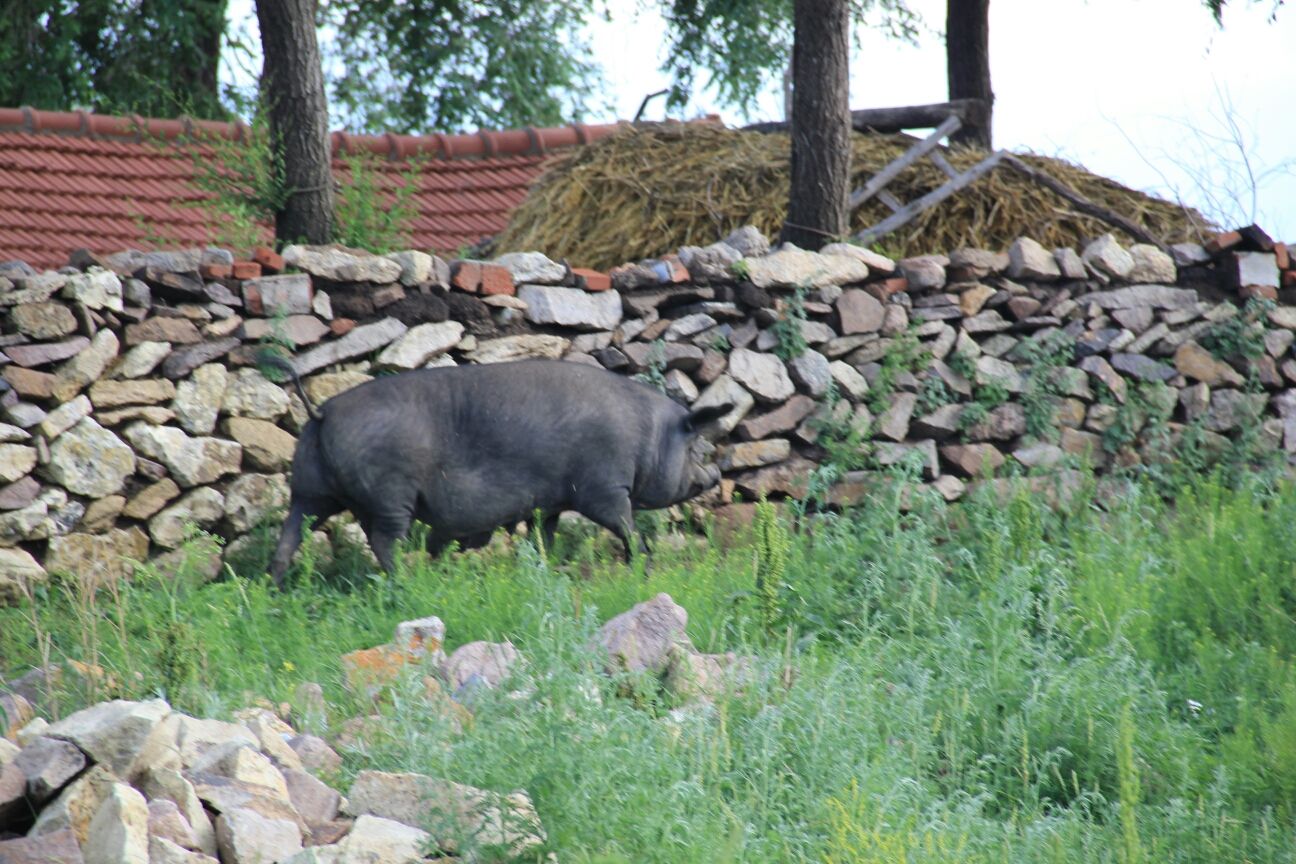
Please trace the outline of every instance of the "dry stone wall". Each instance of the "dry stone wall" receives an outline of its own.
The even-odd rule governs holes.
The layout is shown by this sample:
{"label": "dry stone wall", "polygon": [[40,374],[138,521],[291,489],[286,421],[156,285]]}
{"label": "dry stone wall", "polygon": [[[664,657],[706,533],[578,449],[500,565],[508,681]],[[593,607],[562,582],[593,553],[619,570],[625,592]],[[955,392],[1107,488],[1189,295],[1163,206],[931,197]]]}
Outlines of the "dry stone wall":
{"label": "dry stone wall", "polygon": [[254,355],[265,342],[289,346],[312,399],[319,402],[384,372],[547,356],[640,376],[684,404],[731,404],[718,457],[726,478],[708,503],[805,494],[825,460],[848,467],[822,495],[831,503],[848,504],[867,488],[871,470],[909,458],[920,464],[923,479],[949,500],[962,495],[968,482],[1009,463],[1036,470],[1086,457],[1099,468],[1173,457],[1175,443],[1191,431],[1195,446],[1219,450],[1244,431],[1261,446],[1296,452],[1295,269],[1286,248],[1253,226],[1167,251],[1101,236],[1081,250],[1045,248],[1025,237],[1004,252],[964,249],[895,262],[863,248],[836,243],[817,253],[770,244],[751,227],[714,244],[601,272],[575,269],[534,252],[452,263],[415,250],[380,256],[334,247],[260,250],[247,262],[217,248],[96,255],[81,250],[59,271],[36,272],[21,262],[0,263],[0,600],[13,600],[25,584],[59,571],[97,579],[115,579],[137,560],[174,554],[192,523],[233,542],[284,502],[295,435],[308,416],[294,392],[261,376]]}

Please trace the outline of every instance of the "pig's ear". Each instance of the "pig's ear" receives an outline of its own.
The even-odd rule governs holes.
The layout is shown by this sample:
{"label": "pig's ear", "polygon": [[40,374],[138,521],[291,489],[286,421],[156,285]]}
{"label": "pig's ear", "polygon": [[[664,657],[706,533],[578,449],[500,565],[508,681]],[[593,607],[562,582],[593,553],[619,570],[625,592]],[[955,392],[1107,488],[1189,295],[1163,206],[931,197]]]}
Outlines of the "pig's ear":
{"label": "pig's ear", "polygon": [[701,429],[731,412],[734,408],[733,403],[724,403],[724,404],[696,409],[689,413],[686,422],[687,426],[693,430]]}

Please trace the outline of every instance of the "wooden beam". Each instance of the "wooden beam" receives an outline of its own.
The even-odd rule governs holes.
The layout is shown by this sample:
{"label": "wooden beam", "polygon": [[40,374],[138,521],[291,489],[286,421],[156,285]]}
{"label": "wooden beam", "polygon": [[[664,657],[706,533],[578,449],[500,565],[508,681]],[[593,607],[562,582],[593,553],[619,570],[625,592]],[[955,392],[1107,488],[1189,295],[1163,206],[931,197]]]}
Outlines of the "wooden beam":
{"label": "wooden beam", "polygon": [[875,195],[907,168],[940,145],[941,140],[961,128],[961,121],[957,115],[950,115],[925,139],[917,143],[906,152],[871,177],[865,185],[851,194],[848,204],[848,212],[853,212]]}
{"label": "wooden beam", "polygon": [[969,170],[929,193],[914,201],[876,225],[862,231],[856,235],[856,240],[866,244],[901,227],[912,219],[916,215],[947,198],[992,170],[1007,154],[1000,150]]}
{"label": "wooden beam", "polygon": [[[855,110],[851,112],[852,127],[855,131],[864,132],[894,133],[907,129],[936,128],[951,115],[957,116],[965,123],[986,115],[985,102],[977,99],[964,99],[925,105]],[[743,130],[761,132],[787,132],[789,127],[788,122],[771,122],[748,125]]]}

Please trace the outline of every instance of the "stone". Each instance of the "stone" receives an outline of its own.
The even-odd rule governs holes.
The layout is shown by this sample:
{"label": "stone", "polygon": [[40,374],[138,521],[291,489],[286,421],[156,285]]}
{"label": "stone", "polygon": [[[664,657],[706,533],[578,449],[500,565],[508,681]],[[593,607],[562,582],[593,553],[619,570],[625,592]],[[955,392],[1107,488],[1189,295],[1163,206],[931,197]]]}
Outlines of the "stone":
{"label": "stone", "polygon": [[564,265],[553,261],[540,252],[514,252],[499,256],[492,262],[508,269],[514,283],[520,286],[525,284],[548,285],[559,285],[566,279],[567,269]]}
{"label": "stone", "polygon": [[947,281],[945,268],[950,261],[945,255],[922,255],[899,260],[898,266],[899,273],[907,279],[910,291],[938,290],[944,287]]}
{"label": "stone", "polygon": [[898,393],[893,397],[890,405],[884,413],[878,418],[877,427],[877,434],[894,441],[903,441],[908,435],[910,422],[917,403],[917,396],[912,393]]}
{"label": "stone", "polygon": [[1238,287],[1244,288],[1260,287],[1277,289],[1280,285],[1280,276],[1274,254],[1270,252],[1235,252],[1233,279]]}
{"label": "stone", "polygon": [[226,433],[242,446],[244,459],[252,469],[272,473],[284,470],[291,464],[297,440],[290,434],[269,421],[245,417],[229,417],[224,424]]}
{"label": "stone", "polygon": [[224,498],[215,488],[204,486],[193,490],[159,512],[149,520],[148,530],[153,542],[164,548],[171,549],[179,547],[188,537],[188,526],[192,524],[204,529],[213,527],[224,515]]}
{"label": "stone", "polygon": [[1079,364],[1079,368],[1104,385],[1120,404],[1124,404],[1126,397],[1126,382],[1104,358],[1097,356],[1090,356],[1082,359]]}
{"label": "stone", "polygon": [[970,478],[989,476],[1004,463],[1005,459],[998,449],[990,444],[950,444],[939,447],[940,458],[962,476]]}
{"label": "stone", "polygon": [[748,257],[762,256],[767,254],[771,248],[769,242],[761,232],[754,225],[746,225],[731,232],[721,242],[735,249],[742,255]]}
{"label": "stone", "polygon": [[227,474],[238,473],[243,449],[236,442],[208,437],[191,437],[181,430],[173,427],[154,427],[139,421],[126,428],[124,435],[138,453],[163,463],[179,485],[184,488],[210,483]]}
{"label": "stone", "polygon": [[1029,469],[1045,469],[1052,468],[1062,461],[1066,454],[1061,448],[1056,445],[1045,442],[1036,442],[1020,446],[1012,452],[1012,457],[1025,467]]}
{"label": "stone", "polygon": [[1062,274],[1054,255],[1037,242],[1027,237],[1020,237],[1008,249],[1009,263],[1007,273],[1010,278],[1037,281],[1051,281],[1061,278]]}
{"label": "stone", "polygon": [[398,281],[402,274],[402,265],[387,257],[365,254],[354,254],[336,247],[291,245],[282,250],[283,258],[287,264],[317,277],[337,282],[358,282],[389,283]]}
{"label": "stone", "polygon": [[220,414],[274,421],[289,411],[289,398],[283,387],[269,381],[257,370],[244,368],[227,377],[219,408]]}
{"label": "stone", "polygon": [[0,841],[0,860],[6,864],[85,864],[75,833],[70,828],[54,832],[30,837],[18,837]]}
{"label": "stone", "polygon": [[122,283],[116,274],[93,266],[88,272],[69,275],[61,291],[61,297],[79,302],[88,309],[97,310],[105,309],[121,313],[124,307],[123,300]]}
{"label": "stone", "polygon": [[374,323],[358,326],[340,339],[320,345],[294,359],[293,364],[299,375],[305,375],[329,365],[365,355],[384,347],[407,332],[407,325],[394,318],[386,318]]}
{"label": "stone", "polygon": [[476,348],[465,354],[467,361],[481,364],[507,362],[525,359],[556,359],[562,356],[569,344],[569,340],[558,336],[541,334],[525,334],[481,341]]}
{"label": "stone", "polygon": [[732,410],[716,421],[714,425],[722,434],[730,433],[755,405],[755,399],[744,387],[727,374],[722,374],[704,390],[692,406],[693,410],[724,405],[733,405]]}
{"label": "stone", "polygon": [[341,768],[342,762],[341,758],[323,739],[313,735],[306,734],[292,737],[287,742],[300,759],[304,769],[316,774],[323,773],[335,773]]}
{"label": "stone", "polygon": [[202,341],[201,334],[192,322],[184,318],[159,317],[155,316],[137,324],[127,324],[125,331],[125,344],[137,347],[147,342],[164,343],[171,345],[188,345]]}
{"label": "stone", "polygon": [[682,247],[679,251],[679,257],[694,281],[705,283],[734,281],[735,277],[731,266],[743,257],[738,250],[724,242],[718,242],[705,247]]}
{"label": "stone", "polygon": [[958,303],[960,310],[964,316],[971,317],[980,313],[988,300],[996,294],[996,290],[987,285],[976,283],[958,295]]}
{"label": "stone", "polygon": [[135,453],[112,432],[102,427],[91,417],[85,417],[72,428],[58,437],[50,447],[50,461],[40,470],[44,476],[74,493],[94,498],[102,497],[118,492],[136,468]]}
{"label": "stone", "polygon": [[520,656],[511,642],[498,643],[478,641],[465,644],[452,653],[442,665],[441,673],[451,691],[456,692],[472,681],[490,687],[497,687],[505,680],[520,661]]}
{"label": "stone", "polygon": [[223,864],[270,864],[288,859],[303,849],[301,831],[292,820],[279,818],[268,818],[251,809],[239,807],[221,812],[214,822],[220,859]]}
{"label": "stone", "polygon": [[102,379],[97,381],[89,388],[89,400],[96,410],[114,408],[129,405],[151,405],[171,400],[176,396],[176,385],[167,379],[137,379],[123,380]]}
{"label": "stone", "polygon": [[991,409],[983,419],[966,430],[966,439],[972,442],[995,441],[1009,441],[1026,433],[1026,419],[1023,407],[1019,403],[1008,402]]}
{"label": "stone", "polygon": [[963,319],[962,326],[963,331],[969,334],[977,334],[1003,331],[1008,329],[1012,326],[1012,322],[1005,320],[997,310],[989,309],[981,312],[975,316]]}
{"label": "stone", "polygon": [[760,440],[733,443],[723,448],[716,458],[716,465],[723,471],[729,471],[760,467],[784,461],[791,455],[791,446],[789,440],[776,438],[765,438]]}
{"label": "stone", "polygon": [[82,750],[96,763],[105,767],[118,777],[129,780],[146,766],[136,763],[141,755],[149,755],[153,739],[162,732],[161,723],[171,712],[171,708],[163,699],[141,702],[117,700],[102,702],[76,712],[51,725],[44,734],[48,737],[70,741]]}
{"label": "stone", "polygon": [[865,291],[858,289],[844,290],[835,305],[839,321],[839,328],[842,335],[846,336],[865,333],[875,333],[882,327],[885,320],[885,309],[879,301]]}
{"label": "stone", "polygon": [[1141,283],[1174,284],[1178,277],[1176,265],[1172,256],[1149,244],[1135,244],[1128,249],[1134,265],[1126,278],[1132,283]]}
{"label": "stone", "polygon": [[1266,330],[1263,337],[1266,351],[1272,358],[1278,358],[1285,354],[1296,340],[1296,334],[1288,330],[1281,329],[1277,330]]}
{"label": "stone", "polygon": [[159,798],[148,801],[148,832],[151,838],[155,839],[159,838],[164,839],[184,849],[195,850],[199,848],[196,835],[176,803],[166,798]]}
{"label": "stone", "polygon": [[831,285],[842,285],[866,281],[869,275],[867,264],[855,257],[843,255],[825,255],[800,249],[785,243],[780,249],[761,257],[745,257],[747,280],[759,288],[772,289],[819,288]]}
{"label": "stone", "polygon": [[0,482],[8,484],[16,481],[28,475],[37,464],[37,448],[13,443],[0,444]]}
{"label": "stone", "polygon": [[398,265],[400,269],[397,279],[404,287],[414,287],[429,280],[433,273],[435,257],[424,252],[413,250],[404,250],[390,253],[384,256],[388,260]]}
{"label": "stone", "polygon": [[517,296],[527,304],[525,318],[535,324],[549,324],[591,331],[614,329],[620,322],[622,315],[622,304],[620,294],[613,290],[595,293],[589,293],[579,289],[543,285],[523,284],[517,290]]}
{"label": "stone", "polygon": [[[246,341],[257,341],[269,339],[280,343],[288,342],[298,349],[317,343],[331,332],[330,327],[313,314],[296,314],[268,319],[251,319],[241,322],[238,327],[241,338]],[[328,297],[322,294],[318,296]]]}
{"label": "stone", "polygon": [[51,410],[37,426],[37,430],[47,442],[55,439],[65,431],[90,414],[92,408],[90,400],[83,394]]}
{"label": "stone", "polygon": [[665,369],[679,369],[686,372],[697,369],[702,363],[704,356],[703,350],[693,345],[678,343],[656,342],[650,343],[636,342],[624,346],[623,352],[633,371],[643,371],[655,365]]}
{"label": "stone", "polygon": [[113,495],[93,500],[87,506],[79,527],[83,530],[92,533],[100,533],[113,527],[122,511],[126,501],[125,497],[121,495]]}
{"label": "stone", "polygon": [[1205,415],[1205,426],[1209,431],[1221,433],[1258,423],[1267,402],[1267,395],[1263,393],[1248,393],[1234,389],[1220,389],[1212,391],[1208,410]]}
{"label": "stone", "polygon": [[231,528],[238,533],[249,531],[263,520],[269,514],[286,506],[289,497],[287,477],[283,474],[270,474],[242,473],[225,489],[224,512]]}
{"label": "stone", "polygon": [[188,849],[164,837],[149,835],[148,845],[149,864],[219,864],[218,860],[211,856]]}
{"label": "stone", "polygon": [[463,325],[455,320],[446,322],[420,324],[408,330],[380,353],[376,361],[378,368],[401,369],[419,368],[435,357],[443,354],[459,343],[464,334]]}
{"label": "stone", "polygon": [[1107,233],[1088,244],[1080,255],[1084,264],[1103,275],[1119,279],[1126,279],[1134,268],[1135,262],[1130,253],[1123,249],[1111,233]]}
{"label": "stone", "polygon": [[959,403],[951,403],[943,406],[911,422],[911,433],[922,437],[943,440],[949,438],[956,434],[961,428],[961,417],[967,406]]}
{"label": "stone", "polygon": [[61,366],[56,373],[51,395],[60,402],[65,402],[71,399],[87,385],[100,377],[110,362],[117,356],[119,345],[117,337],[111,330],[101,329],[91,340],[89,346]]}
{"label": "stone", "polygon": [[704,313],[696,313],[671,321],[661,337],[667,342],[674,342],[706,331],[716,326],[717,322],[712,316]]}
{"label": "stone", "polygon": [[[67,830],[72,832],[78,845],[84,845],[87,839],[91,822],[113,786],[121,780],[102,765],[92,765],[62,791],[53,802],[48,803],[40,812],[27,834],[30,839]],[[37,725],[45,723],[38,720]],[[36,734],[43,734],[46,729]]]}
{"label": "stone", "polygon": [[204,364],[208,364],[227,354],[241,344],[236,337],[228,337],[194,344],[174,350],[162,362],[161,371],[164,376],[174,380],[186,377],[196,369]]}
{"label": "stone", "polygon": [[93,817],[82,850],[86,864],[149,864],[148,837],[148,809],[144,797],[130,786],[122,783],[114,783]]}
{"label": "stone", "polygon": [[215,428],[229,379],[228,371],[222,364],[208,363],[195,369],[189,379],[181,382],[176,388],[176,394],[171,406],[181,426],[190,433],[202,435],[211,433]]}
{"label": "stone", "polygon": [[321,406],[331,398],[368,381],[373,380],[372,376],[353,371],[320,374],[305,380],[303,384],[307,395],[316,406]]}
{"label": "stone", "polygon": [[873,456],[880,468],[887,468],[912,462],[920,466],[924,479],[934,479],[940,475],[940,470],[936,442],[929,439],[912,442],[899,442],[879,441],[874,443]]}
{"label": "stone", "polygon": [[732,351],[729,356],[728,374],[761,402],[775,403],[784,401],[795,393],[795,388],[782,361],[776,356],[740,348]]}
{"label": "stone", "polygon": [[20,509],[29,505],[41,491],[40,483],[30,476],[26,476],[5,485],[0,485],[0,511]]}
{"label": "stone", "polygon": [[85,755],[72,743],[40,735],[20,750],[12,762],[21,772],[25,779],[25,794],[30,806],[37,809],[57,794],[87,766]]}
{"label": "stone", "polygon": [[983,386],[993,384],[1003,387],[1010,393],[1020,393],[1024,389],[1025,383],[1021,375],[1013,364],[995,357],[987,356],[979,356],[976,361],[976,377],[977,383]]}
{"label": "stone", "polygon": [[1144,381],[1154,381],[1167,382],[1175,377],[1177,373],[1175,369],[1142,354],[1122,353],[1114,353],[1111,358],[1111,365],[1116,371],[1127,374]]}
{"label": "stone", "polygon": [[814,350],[809,350],[787,362],[787,371],[797,389],[815,398],[821,398],[826,395],[834,380],[829,361],[825,356]]}
{"label": "stone", "polygon": [[[676,369],[666,371],[664,385],[666,394],[671,398],[684,405],[688,405],[695,401],[699,394],[697,387],[686,373]],[[602,368],[598,361],[593,361],[592,365]],[[572,360],[574,355],[569,354],[565,359]]]}
{"label": "stone", "polygon": [[0,605],[14,605],[26,597],[29,589],[47,580],[47,571],[29,552],[20,548],[0,548]]}
{"label": "stone", "polygon": [[[113,378],[131,379],[144,377],[152,372],[166,357],[172,351],[170,343],[162,341],[145,341],[137,344],[119,358],[109,371],[109,376]],[[153,319],[157,320],[173,320],[171,319]],[[131,344],[128,338],[127,344]]]}
{"label": "stone", "polygon": [[77,324],[75,317],[65,305],[55,302],[43,302],[14,306],[9,316],[11,324],[19,332],[36,340],[48,340],[61,338],[75,332]]}
{"label": "stone", "polygon": [[672,648],[678,647],[691,651],[693,646],[686,633],[688,616],[686,610],[674,602],[668,594],[659,593],[655,598],[640,603],[611,619],[600,629],[597,641],[607,656],[605,665],[608,672],[646,673],[657,676],[665,673]]}
{"label": "stone", "polygon": [[773,410],[761,415],[747,418],[737,425],[736,429],[738,437],[747,440],[759,440],[769,436],[791,431],[816,409],[815,400],[803,395],[794,395],[783,404]]}
{"label": "stone", "polygon": [[867,381],[854,367],[843,361],[837,360],[829,363],[829,371],[835,384],[841,393],[853,401],[861,401],[867,394],[869,389]]}
{"label": "stone", "polygon": [[41,372],[12,365],[4,367],[2,375],[4,380],[20,397],[43,400],[52,398],[54,389],[57,379],[53,374]]}
{"label": "stone", "polygon": [[1147,307],[1132,307],[1112,311],[1112,318],[1123,327],[1137,335],[1145,332],[1153,324],[1153,313],[1151,308]]}

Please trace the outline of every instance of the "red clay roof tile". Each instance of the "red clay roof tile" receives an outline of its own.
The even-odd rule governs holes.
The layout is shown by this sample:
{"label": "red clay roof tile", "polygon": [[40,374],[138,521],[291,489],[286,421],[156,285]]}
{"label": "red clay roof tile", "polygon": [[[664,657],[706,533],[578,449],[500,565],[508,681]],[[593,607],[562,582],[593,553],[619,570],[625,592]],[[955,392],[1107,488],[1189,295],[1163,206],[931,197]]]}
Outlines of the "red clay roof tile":
{"label": "red clay roof tile", "polygon": [[[245,140],[248,128],[238,123],[97,115],[84,112],[46,112],[25,108],[0,108],[0,260],[19,258],[38,268],[62,267],[70,252],[82,245],[101,253],[182,243],[191,245],[212,241],[210,218],[199,208],[185,205],[205,197],[192,185],[193,155],[210,156],[210,147],[201,143],[201,135],[234,141]],[[345,154],[363,152],[379,156],[378,187],[395,188],[412,168],[417,172],[418,189],[412,198],[417,212],[410,225],[413,247],[448,252],[501,230],[552,151],[586,143],[611,133],[616,125],[567,127],[483,132],[461,135],[351,135],[333,132],[334,173],[341,180],[348,176]]]}

